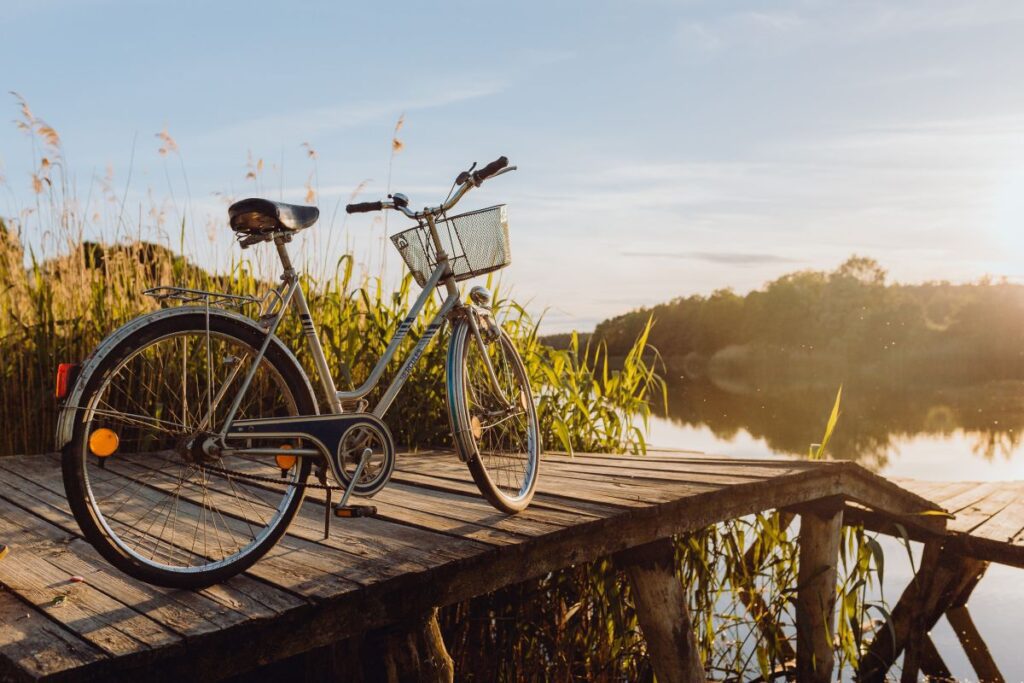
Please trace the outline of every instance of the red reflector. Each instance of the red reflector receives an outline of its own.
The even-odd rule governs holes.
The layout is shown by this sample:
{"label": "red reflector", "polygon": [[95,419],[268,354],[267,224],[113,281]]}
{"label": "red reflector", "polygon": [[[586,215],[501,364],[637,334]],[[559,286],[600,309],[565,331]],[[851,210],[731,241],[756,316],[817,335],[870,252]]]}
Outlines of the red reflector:
{"label": "red reflector", "polygon": [[58,365],[56,383],[55,396],[62,399],[66,397],[74,381],[78,368],[78,364],[70,363],[62,363]]}

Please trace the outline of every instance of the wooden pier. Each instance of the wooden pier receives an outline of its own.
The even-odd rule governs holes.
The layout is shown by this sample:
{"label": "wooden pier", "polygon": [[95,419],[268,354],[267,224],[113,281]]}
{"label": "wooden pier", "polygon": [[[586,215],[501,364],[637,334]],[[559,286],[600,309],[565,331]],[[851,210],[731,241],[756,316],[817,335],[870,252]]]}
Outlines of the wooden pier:
{"label": "wooden pier", "polygon": [[926,482],[910,480],[895,480],[907,489],[933,501],[952,515],[943,534],[938,535],[915,528],[900,528],[892,521],[852,504],[846,511],[847,520],[863,522],[866,527],[895,536],[905,535],[925,545],[918,572],[893,609],[890,620],[877,636],[861,666],[861,681],[881,681],[900,653],[905,650],[902,681],[917,681],[918,671],[938,679],[951,679],[950,672],[928,633],[944,615],[949,621],[980,681],[999,683],[1005,680],[968,611],[968,600],[992,561],[1024,569],[1024,482]]}
{"label": "wooden pier", "polygon": [[[826,680],[832,673],[831,642],[824,624],[831,623],[839,530],[846,514],[879,525],[896,525],[947,553],[972,550],[974,540],[945,545],[946,517],[929,497],[940,497],[940,490],[910,483],[900,486],[851,463],[737,459],[661,453],[640,457],[593,455],[545,455],[537,496],[529,509],[516,517],[499,514],[479,496],[464,465],[448,452],[401,453],[393,482],[373,499],[378,517],[335,521],[329,538],[323,539],[323,495],[314,491],[283,541],[247,573],[219,586],[196,592],[161,589],[130,579],[110,567],[81,537],[64,498],[57,455],[0,458],[0,540],[12,546],[0,568],[0,680],[128,680],[145,671],[146,680],[217,680],[384,627],[417,635],[428,649],[418,651],[419,666],[435,666],[432,676],[444,678],[446,653],[438,645],[434,609],[578,563],[613,555],[631,579],[654,668],[660,681],[693,681],[703,677],[688,624],[683,591],[666,560],[665,549],[672,536],[759,511],[786,508],[801,516],[801,562],[797,617],[797,666],[803,680]],[[1007,529],[1015,523],[999,510],[987,521],[991,529]],[[950,487],[946,503],[966,492]]]}

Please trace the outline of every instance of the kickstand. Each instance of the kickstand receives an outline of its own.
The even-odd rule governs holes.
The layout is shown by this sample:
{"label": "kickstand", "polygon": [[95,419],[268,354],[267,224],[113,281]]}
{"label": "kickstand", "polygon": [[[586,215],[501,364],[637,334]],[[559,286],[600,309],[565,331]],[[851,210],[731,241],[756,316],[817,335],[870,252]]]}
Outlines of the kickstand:
{"label": "kickstand", "polygon": [[329,538],[332,513],[332,490],[327,488],[326,493],[325,509],[324,526],[324,533],[323,540],[327,540]]}

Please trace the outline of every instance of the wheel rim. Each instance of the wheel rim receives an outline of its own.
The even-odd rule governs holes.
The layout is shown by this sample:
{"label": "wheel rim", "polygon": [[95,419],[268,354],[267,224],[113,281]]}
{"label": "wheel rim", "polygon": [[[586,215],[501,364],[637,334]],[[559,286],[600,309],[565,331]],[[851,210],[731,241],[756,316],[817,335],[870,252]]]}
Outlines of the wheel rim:
{"label": "wheel rim", "polygon": [[503,395],[509,399],[507,403],[494,391],[479,345],[473,337],[466,340],[464,386],[467,423],[463,428],[464,438],[473,444],[475,456],[497,493],[512,504],[530,496],[535,476],[538,451],[538,438],[535,412],[526,375],[506,336],[500,339],[484,344]]}
{"label": "wheel rim", "polygon": [[[201,440],[217,430],[254,359],[257,349],[233,336],[206,330],[185,330],[158,337],[128,355],[104,379],[87,403],[80,457],[88,507],[106,536],[121,552],[154,569],[179,573],[205,573],[238,562],[255,550],[280,523],[300,490],[295,484],[303,477],[303,459],[294,457],[289,468],[281,470],[273,459],[239,456],[199,457]],[[297,403],[280,373],[264,357],[239,407],[236,419],[298,415]],[[116,434],[117,448],[110,456],[97,455],[91,436],[106,429]],[[280,485],[259,485],[217,469],[264,475],[280,474]],[[113,441],[100,441],[99,453],[105,452]]]}

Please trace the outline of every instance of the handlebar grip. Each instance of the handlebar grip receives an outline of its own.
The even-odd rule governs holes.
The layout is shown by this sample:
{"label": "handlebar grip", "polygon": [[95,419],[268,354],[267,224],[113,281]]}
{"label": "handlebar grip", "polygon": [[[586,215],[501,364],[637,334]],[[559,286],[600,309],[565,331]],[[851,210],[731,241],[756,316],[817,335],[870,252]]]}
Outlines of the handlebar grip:
{"label": "handlebar grip", "polygon": [[355,213],[378,211],[382,210],[383,206],[383,201],[377,201],[375,202],[368,202],[349,204],[346,207],[346,212],[350,214]]}
{"label": "handlebar grip", "polygon": [[506,167],[508,164],[508,160],[506,156],[501,156],[496,160],[488,164],[481,169],[475,172],[474,175],[477,182],[482,181]]}

